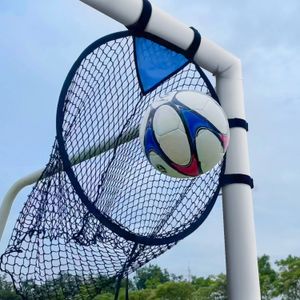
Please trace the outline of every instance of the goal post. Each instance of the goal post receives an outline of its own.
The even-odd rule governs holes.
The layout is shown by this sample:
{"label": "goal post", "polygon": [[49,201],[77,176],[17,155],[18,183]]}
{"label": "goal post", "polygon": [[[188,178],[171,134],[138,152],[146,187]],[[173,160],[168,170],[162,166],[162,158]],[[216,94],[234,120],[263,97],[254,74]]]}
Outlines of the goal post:
{"label": "goal post", "polygon": [[[258,271],[252,195],[251,187],[244,183],[234,183],[223,186],[223,210],[227,276],[228,282],[228,295],[230,300],[260,300],[260,292]],[[210,40],[202,36],[200,46],[194,58],[195,63],[211,73],[216,77],[216,88],[221,104],[229,119],[245,119],[244,101],[242,77],[242,67],[239,59]],[[161,10],[152,4],[152,13],[145,31],[157,36],[185,50],[189,47],[193,39],[193,32],[191,28]],[[143,0],[81,0],[81,1],[112,18],[126,26],[133,24],[138,20],[142,12]],[[245,128],[235,127],[230,130],[231,140],[227,153],[225,174],[233,175],[240,174],[250,177],[249,156],[248,151],[247,134]]]}

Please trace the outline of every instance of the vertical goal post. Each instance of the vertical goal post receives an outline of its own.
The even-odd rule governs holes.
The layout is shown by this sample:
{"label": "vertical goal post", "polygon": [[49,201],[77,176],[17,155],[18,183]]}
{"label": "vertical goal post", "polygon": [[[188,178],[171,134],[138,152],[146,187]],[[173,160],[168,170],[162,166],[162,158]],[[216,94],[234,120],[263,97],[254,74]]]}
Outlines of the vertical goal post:
{"label": "vertical goal post", "polygon": [[[243,183],[232,183],[222,187],[224,229],[226,260],[226,270],[228,282],[228,297],[232,300],[260,300],[260,294],[253,209],[252,193],[250,185]],[[195,63],[216,77],[216,90],[222,106],[229,119],[245,119],[244,99],[242,77],[242,68],[240,60],[202,35],[200,45],[194,58]],[[145,31],[150,33],[185,50],[189,47],[193,40],[193,30],[173,17],[164,12],[152,4],[152,13]],[[235,127],[230,129],[230,143],[226,156],[226,164],[225,175],[240,174],[250,177],[250,172],[247,135],[245,128]],[[83,2],[126,26],[134,24],[140,17],[143,5],[143,0],[80,0]],[[43,174],[43,170],[39,170],[17,181],[10,189],[3,200],[0,207],[0,238],[1,238],[12,204],[17,194],[22,188],[39,180]],[[105,145],[113,145],[108,140],[100,145],[96,145],[97,151],[88,150],[76,157],[71,159],[72,164],[76,164],[90,158],[89,153],[98,155],[110,149]],[[138,136],[138,129],[134,129],[135,133],[129,132],[120,143],[125,143]],[[53,170],[57,172],[61,170]]]}

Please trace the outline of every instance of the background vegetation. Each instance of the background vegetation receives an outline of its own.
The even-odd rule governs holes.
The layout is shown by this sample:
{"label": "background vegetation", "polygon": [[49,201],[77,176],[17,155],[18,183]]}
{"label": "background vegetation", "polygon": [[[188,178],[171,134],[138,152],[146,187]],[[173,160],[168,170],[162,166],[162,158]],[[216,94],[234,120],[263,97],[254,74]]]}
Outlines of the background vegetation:
{"label": "background vegetation", "polygon": [[[172,274],[156,265],[149,265],[138,270],[129,282],[129,292],[130,300],[224,300],[228,299],[226,293],[226,277],[224,274],[212,275],[204,277],[191,276],[187,279],[180,275]],[[285,259],[279,260],[275,262],[275,266],[273,269],[269,256],[263,254],[258,260],[262,300],[278,299],[287,300],[300,300],[300,257],[289,256]],[[106,278],[102,277],[96,278],[91,278],[94,284],[84,283],[80,283],[80,278],[69,274],[61,274],[57,279],[47,282],[42,285],[38,285],[31,281],[23,282],[22,287],[30,292],[33,291],[36,295],[41,294],[46,288],[48,296],[47,300],[55,299],[82,300],[114,300],[114,283]],[[15,292],[12,284],[4,275],[0,275],[0,300],[17,300],[21,299]],[[125,300],[125,281],[123,281],[120,293],[120,300]]]}

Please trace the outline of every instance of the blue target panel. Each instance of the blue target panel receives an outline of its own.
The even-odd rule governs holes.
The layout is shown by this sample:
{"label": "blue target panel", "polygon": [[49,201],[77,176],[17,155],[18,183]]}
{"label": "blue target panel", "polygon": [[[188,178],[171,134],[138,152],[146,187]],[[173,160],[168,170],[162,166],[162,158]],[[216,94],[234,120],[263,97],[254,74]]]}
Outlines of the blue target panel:
{"label": "blue target panel", "polygon": [[143,92],[146,93],[152,90],[164,81],[169,78],[176,73],[181,69],[189,62],[187,58],[181,54],[167,48],[161,45],[146,38],[142,37],[135,37],[135,56],[137,72],[140,85]]}

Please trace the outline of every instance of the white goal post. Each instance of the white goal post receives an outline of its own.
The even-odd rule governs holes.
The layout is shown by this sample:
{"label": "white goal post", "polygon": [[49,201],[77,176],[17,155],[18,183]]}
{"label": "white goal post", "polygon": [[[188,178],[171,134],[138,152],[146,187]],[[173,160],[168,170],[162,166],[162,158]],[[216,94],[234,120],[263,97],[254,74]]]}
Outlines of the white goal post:
{"label": "white goal post", "polygon": [[[252,192],[249,184],[235,183],[222,187],[225,246],[226,256],[226,269],[228,284],[228,295],[230,300],[260,300],[260,292],[257,259],[255,231],[253,212]],[[216,85],[217,93],[223,108],[229,118],[236,118],[245,119],[244,102],[242,78],[242,69],[240,60],[202,35],[200,46],[193,59],[199,66],[213,74],[216,78]],[[156,6],[152,5],[152,14],[145,31],[155,35],[183,49],[187,49],[190,45],[194,35],[193,30],[173,17],[165,13]],[[133,24],[138,20],[142,10],[143,0],[80,0],[126,26]],[[242,128],[236,127],[230,130],[230,143],[227,153],[225,174],[241,174],[250,175],[247,135],[246,130]],[[43,170],[39,170],[15,182],[7,193],[0,207],[0,240],[12,205],[17,194],[22,188],[35,182],[41,177]],[[72,163],[75,164],[92,157],[88,154],[92,152],[94,156],[108,150],[106,142],[97,146],[97,152],[89,149],[78,157],[72,158]],[[124,143],[137,136],[137,128],[134,133],[128,133],[120,143]]]}

